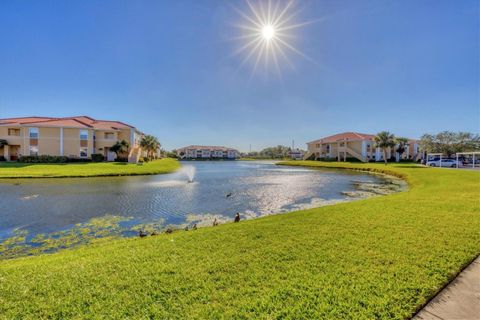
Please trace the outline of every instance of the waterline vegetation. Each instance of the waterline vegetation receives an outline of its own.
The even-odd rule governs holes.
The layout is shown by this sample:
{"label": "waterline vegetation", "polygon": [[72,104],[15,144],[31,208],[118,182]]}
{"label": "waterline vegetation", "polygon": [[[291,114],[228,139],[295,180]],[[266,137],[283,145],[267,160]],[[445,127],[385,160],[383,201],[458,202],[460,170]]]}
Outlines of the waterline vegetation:
{"label": "waterline vegetation", "polygon": [[12,162],[0,162],[0,179],[5,178],[50,178],[73,177],[115,176],[140,175],[146,175],[170,173],[180,168],[179,162],[174,159],[166,158],[149,162],[141,165],[117,162],[89,163],[76,163],[36,164]]}
{"label": "waterline vegetation", "polygon": [[338,319],[343,318],[368,319],[376,318],[404,319],[409,317],[480,253],[480,212],[478,204],[478,184],[480,172],[434,169],[408,164],[393,164],[387,167],[379,164],[345,163],[325,163],[309,161],[295,161],[282,164],[362,170],[390,174],[406,179],[410,185],[409,191],[370,199],[241,222],[200,229],[194,232],[178,232],[139,239],[124,239],[67,250],[54,254],[3,261],[1,266],[0,313],[7,317],[108,317],[117,318],[134,317],[187,318],[243,317],[248,318],[276,317]]}

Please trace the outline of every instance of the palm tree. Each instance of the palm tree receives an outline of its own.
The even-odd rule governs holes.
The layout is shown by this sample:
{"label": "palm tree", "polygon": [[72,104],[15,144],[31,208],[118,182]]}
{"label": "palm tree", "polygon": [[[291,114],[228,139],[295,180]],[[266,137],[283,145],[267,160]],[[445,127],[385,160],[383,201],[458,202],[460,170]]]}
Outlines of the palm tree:
{"label": "palm tree", "polygon": [[117,159],[121,154],[124,154],[128,152],[130,146],[128,142],[125,140],[120,140],[122,141],[117,141],[109,150],[113,152],[117,155]]}
{"label": "palm tree", "polygon": [[395,145],[395,139],[394,135],[387,131],[382,131],[377,134],[374,138],[375,144],[375,146],[382,149],[385,163],[386,166],[387,164],[387,158],[386,156],[388,147],[389,148],[393,148]]}
{"label": "palm tree", "polygon": [[399,155],[400,158],[405,151],[407,147],[408,143],[408,139],[403,137],[396,137],[395,140],[396,144],[398,145],[396,149],[396,151]]}
{"label": "palm tree", "polygon": [[150,160],[151,159],[153,158],[153,154],[162,146],[156,137],[151,135],[145,135],[140,142],[140,147],[147,151],[147,156]]}

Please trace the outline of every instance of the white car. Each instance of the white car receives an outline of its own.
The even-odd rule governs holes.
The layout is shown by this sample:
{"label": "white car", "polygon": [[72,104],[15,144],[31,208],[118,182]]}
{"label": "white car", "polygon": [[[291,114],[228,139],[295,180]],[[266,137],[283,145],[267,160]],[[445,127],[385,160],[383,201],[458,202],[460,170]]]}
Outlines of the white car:
{"label": "white car", "polygon": [[445,159],[439,160],[441,159],[437,159],[435,160],[427,161],[426,165],[428,166],[435,167],[457,167],[457,163],[459,168],[462,166],[462,163],[453,159]]}

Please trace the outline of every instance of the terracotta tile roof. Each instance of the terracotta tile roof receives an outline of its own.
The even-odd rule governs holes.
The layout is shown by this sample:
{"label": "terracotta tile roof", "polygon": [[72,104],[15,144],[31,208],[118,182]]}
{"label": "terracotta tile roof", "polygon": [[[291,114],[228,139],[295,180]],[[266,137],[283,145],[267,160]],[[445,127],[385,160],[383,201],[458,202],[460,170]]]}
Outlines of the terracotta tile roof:
{"label": "terracotta tile roof", "polygon": [[331,143],[344,140],[354,141],[365,140],[372,140],[376,136],[371,134],[366,134],[354,132],[346,132],[344,133],[337,134],[330,136],[329,136],[316,140],[307,143]]}
{"label": "terracotta tile roof", "polygon": [[101,130],[112,130],[129,129],[134,127],[119,121],[103,120],[97,120],[87,116],[77,116],[75,117],[65,117],[61,118],[47,117],[28,117],[10,118],[0,119],[0,125],[37,125],[41,126],[64,127],[68,127],[91,128]]}

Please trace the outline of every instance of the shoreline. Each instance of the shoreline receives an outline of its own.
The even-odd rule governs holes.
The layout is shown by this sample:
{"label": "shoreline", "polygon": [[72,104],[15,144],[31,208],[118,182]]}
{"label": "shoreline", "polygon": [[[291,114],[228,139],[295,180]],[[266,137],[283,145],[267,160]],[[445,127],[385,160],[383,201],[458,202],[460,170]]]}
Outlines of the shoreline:
{"label": "shoreline", "polygon": [[[135,224],[130,224],[137,218],[108,214],[92,218],[86,221],[80,222],[55,231],[33,233],[20,227],[11,229],[8,236],[0,239],[0,245],[5,241],[11,242],[18,238],[24,239],[18,244],[22,245],[23,253],[0,259],[1,260],[9,260],[29,256],[40,256],[46,254],[51,254],[84,246],[88,246],[105,238],[121,239],[126,238],[137,238],[139,229],[145,229],[149,233],[154,231],[159,234],[163,234],[166,230],[171,229],[177,232],[182,232],[187,227],[192,227],[194,223],[199,228],[210,228],[215,219],[222,225],[234,222],[230,217],[214,213],[191,213],[185,216],[185,221],[177,224],[165,224],[161,221],[153,221]],[[408,185],[401,179],[390,175],[370,172],[363,172],[367,174],[382,177],[384,181],[378,182],[363,182],[355,180],[350,181],[355,186],[353,191],[341,191],[337,199],[325,199],[313,196],[306,202],[292,204],[287,208],[273,212],[258,213],[253,211],[239,212],[242,216],[242,221],[255,220],[275,215],[282,215],[304,210],[308,210],[380,197],[405,191],[408,189]],[[83,229],[94,221],[99,225],[107,223],[112,219],[118,219],[119,224],[112,229],[109,234],[97,237],[92,236],[72,238],[70,234],[77,234],[78,230]],[[54,238],[58,248],[39,245],[35,240],[38,236],[46,240]],[[78,243],[62,249],[61,240]],[[96,232],[102,231],[101,225],[98,230],[89,231]],[[393,189],[384,186],[395,186]],[[327,168],[324,170],[340,170]],[[109,176],[113,178],[118,176]]]}

